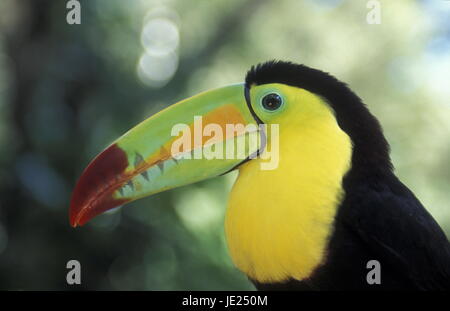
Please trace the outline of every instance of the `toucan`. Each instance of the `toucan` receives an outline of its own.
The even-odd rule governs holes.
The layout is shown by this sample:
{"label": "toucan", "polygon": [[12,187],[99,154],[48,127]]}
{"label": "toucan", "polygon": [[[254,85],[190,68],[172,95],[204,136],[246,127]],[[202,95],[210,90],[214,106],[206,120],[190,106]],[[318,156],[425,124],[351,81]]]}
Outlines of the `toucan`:
{"label": "toucan", "polygon": [[[299,64],[273,60],[253,66],[247,73],[244,82],[204,92],[179,102],[150,117],[124,134],[96,157],[83,172],[74,189],[70,205],[70,222],[73,227],[81,225],[103,212],[143,197],[238,170],[238,176],[229,195],[225,223],[225,232],[229,253],[236,267],[244,273],[259,290],[392,290],[450,290],[450,244],[444,232],[415,196],[395,175],[389,153],[389,147],[379,123],[359,97],[345,84],[328,73]],[[376,268],[376,276],[370,274]]]}

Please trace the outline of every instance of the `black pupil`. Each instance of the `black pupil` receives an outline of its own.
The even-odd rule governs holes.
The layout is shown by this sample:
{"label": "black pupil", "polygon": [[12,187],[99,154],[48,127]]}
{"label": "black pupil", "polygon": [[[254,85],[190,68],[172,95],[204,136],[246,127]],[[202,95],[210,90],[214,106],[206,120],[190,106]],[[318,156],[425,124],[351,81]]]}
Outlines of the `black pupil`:
{"label": "black pupil", "polygon": [[277,109],[281,106],[282,102],[282,101],[281,97],[278,94],[272,93],[267,95],[262,99],[262,103],[263,107],[267,110],[273,111]]}

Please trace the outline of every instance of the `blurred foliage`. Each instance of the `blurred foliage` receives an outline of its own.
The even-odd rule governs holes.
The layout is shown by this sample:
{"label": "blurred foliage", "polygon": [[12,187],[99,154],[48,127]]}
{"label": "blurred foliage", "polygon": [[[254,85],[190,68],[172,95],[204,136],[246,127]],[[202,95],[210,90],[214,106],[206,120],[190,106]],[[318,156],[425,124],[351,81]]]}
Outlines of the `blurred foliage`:
{"label": "blurred foliage", "polygon": [[[0,8],[0,289],[50,289],[193,290],[254,289],[249,281],[233,266],[227,252],[223,229],[223,221],[228,191],[235,178],[234,174],[160,194],[132,203],[127,207],[97,218],[83,228],[72,229],[68,223],[68,208],[71,190],[82,170],[95,155],[130,127],[169,104],[203,90],[241,81],[250,65],[271,59],[291,60],[328,71],[350,84],[380,120],[392,147],[392,156],[398,175],[415,193],[446,231],[450,234],[450,102],[449,76],[450,72],[450,1],[382,1],[382,22],[379,26],[366,24],[366,1],[314,0],[266,1],[102,0],[82,1],[82,25],[67,25],[65,1],[27,0],[1,0]],[[66,284],[66,261],[78,259],[82,266],[82,286],[70,287]]]}

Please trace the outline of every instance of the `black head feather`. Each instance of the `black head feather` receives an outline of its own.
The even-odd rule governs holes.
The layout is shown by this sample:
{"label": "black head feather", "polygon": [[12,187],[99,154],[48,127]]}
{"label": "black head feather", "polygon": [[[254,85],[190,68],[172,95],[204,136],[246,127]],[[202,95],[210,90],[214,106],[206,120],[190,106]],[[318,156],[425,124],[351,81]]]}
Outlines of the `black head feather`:
{"label": "black head feather", "polygon": [[378,121],[369,111],[358,96],[344,83],[338,80],[328,73],[302,65],[289,62],[279,61],[270,61],[253,67],[248,71],[245,81],[247,90],[255,85],[259,85],[273,83],[279,83],[301,88],[309,91],[324,98],[334,111],[336,116],[337,121],[342,130],[346,132],[352,140],[353,146],[352,171],[358,170],[363,174],[370,170],[372,176],[374,172],[381,173],[392,170],[392,166],[389,155],[389,146],[383,134],[382,129]]}

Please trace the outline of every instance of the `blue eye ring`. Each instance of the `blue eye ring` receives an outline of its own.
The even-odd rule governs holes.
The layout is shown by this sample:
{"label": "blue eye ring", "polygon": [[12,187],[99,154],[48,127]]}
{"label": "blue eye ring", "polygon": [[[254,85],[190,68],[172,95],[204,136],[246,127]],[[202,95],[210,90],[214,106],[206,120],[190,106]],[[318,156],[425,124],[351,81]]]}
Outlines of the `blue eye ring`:
{"label": "blue eye ring", "polygon": [[279,94],[275,93],[270,93],[261,98],[261,103],[262,107],[266,110],[272,112],[277,110],[281,107],[283,103],[283,99],[282,98]]}

